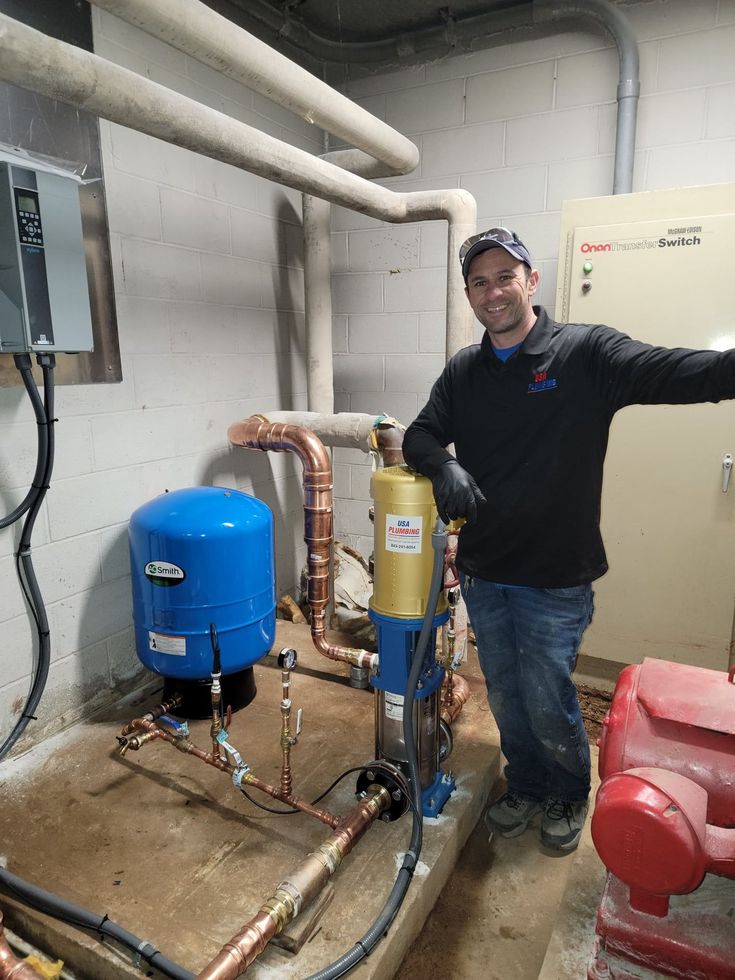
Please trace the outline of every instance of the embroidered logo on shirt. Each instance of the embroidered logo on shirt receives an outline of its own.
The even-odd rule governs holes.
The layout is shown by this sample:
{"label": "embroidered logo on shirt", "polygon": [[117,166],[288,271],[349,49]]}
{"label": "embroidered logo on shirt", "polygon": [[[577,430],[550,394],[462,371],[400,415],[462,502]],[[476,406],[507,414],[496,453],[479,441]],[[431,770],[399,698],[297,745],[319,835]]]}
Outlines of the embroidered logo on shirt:
{"label": "embroidered logo on shirt", "polygon": [[556,388],[558,387],[558,381],[554,378],[549,378],[546,372],[538,372],[534,374],[534,379],[528,386],[527,393],[536,393]]}

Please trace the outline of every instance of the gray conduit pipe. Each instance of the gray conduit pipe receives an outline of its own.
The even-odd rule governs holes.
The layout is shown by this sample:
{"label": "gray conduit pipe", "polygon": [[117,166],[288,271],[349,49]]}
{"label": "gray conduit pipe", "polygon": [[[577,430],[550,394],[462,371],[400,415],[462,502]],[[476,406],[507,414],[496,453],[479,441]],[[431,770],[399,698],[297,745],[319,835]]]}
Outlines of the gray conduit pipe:
{"label": "gray conduit pipe", "polygon": [[618,104],[613,189],[613,195],[632,192],[638,99],[640,93],[639,58],[637,42],[631,23],[622,10],[606,0],[535,0],[533,6],[534,22],[543,24],[573,17],[591,18],[600,24],[613,39],[618,49],[619,59],[619,81],[617,89],[617,100]]}
{"label": "gray conduit pipe", "polygon": [[418,165],[419,155],[417,147],[407,138],[243,29],[197,0],[91,0],[95,5],[139,28],[228,77],[233,79],[295,113],[308,122],[365,151],[398,172],[410,172]]}

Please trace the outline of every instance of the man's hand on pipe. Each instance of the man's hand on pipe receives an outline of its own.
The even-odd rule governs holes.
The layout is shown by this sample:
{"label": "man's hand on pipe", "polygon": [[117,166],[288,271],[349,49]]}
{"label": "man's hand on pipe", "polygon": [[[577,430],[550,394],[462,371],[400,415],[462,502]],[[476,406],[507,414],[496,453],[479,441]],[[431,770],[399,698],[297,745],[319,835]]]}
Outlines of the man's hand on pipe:
{"label": "man's hand on pipe", "polygon": [[446,525],[451,520],[466,518],[470,523],[477,519],[478,507],[487,503],[484,495],[470,474],[455,460],[447,460],[432,479],[433,492],[440,518]]}

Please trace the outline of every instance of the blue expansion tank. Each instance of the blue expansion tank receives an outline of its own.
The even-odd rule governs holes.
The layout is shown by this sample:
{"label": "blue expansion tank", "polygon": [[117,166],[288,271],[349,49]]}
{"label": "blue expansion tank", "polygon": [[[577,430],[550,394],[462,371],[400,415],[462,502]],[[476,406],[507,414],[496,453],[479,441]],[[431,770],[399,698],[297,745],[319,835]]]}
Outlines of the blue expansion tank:
{"label": "blue expansion tank", "polygon": [[196,681],[209,678],[212,668],[211,623],[215,624],[219,640],[223,676],[249,668],[270,650],[275,638],[275,580],[272,512],[265,503],[240,491],[219,487],[194,487],[168,492],[136,509],[131,518],[129,528],[134,620],[137,654],[146,667],[162,676]]}

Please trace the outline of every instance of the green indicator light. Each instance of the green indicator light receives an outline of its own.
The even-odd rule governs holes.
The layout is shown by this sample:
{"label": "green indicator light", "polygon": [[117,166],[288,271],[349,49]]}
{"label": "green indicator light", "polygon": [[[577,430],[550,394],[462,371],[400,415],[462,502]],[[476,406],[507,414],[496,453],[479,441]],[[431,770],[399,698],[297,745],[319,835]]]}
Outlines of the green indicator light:
{"label": "green indicator light", "polygon": [[583,266],[583,271],[586,275],[587,274],[591,273],[593,269],[593,265],[590,261],[586,261]]}

